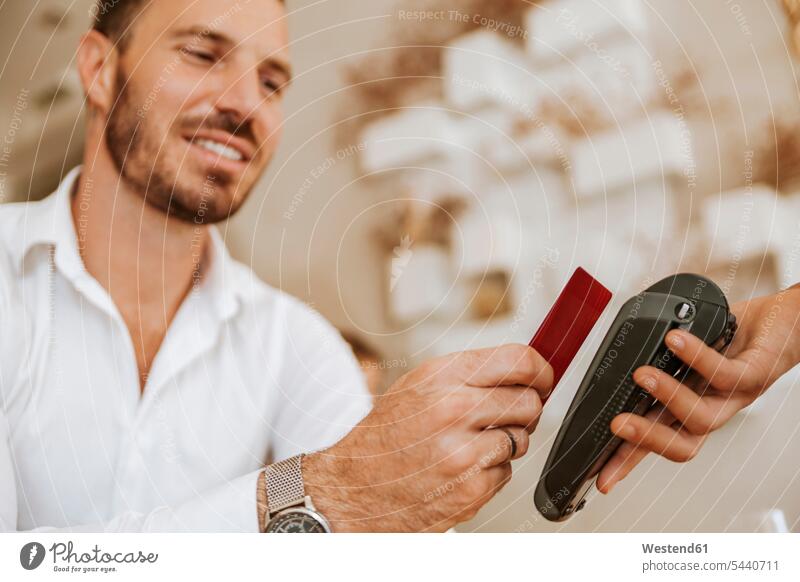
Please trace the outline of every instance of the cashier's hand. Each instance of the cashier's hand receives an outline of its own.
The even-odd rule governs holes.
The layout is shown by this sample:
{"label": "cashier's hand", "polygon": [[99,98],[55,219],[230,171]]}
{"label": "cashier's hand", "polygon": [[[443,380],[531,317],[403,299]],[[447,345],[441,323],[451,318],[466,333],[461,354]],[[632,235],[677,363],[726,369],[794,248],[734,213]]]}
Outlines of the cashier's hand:
{"label": "cashier's hand", "polygon": [[372,412],[341,441],[326,451],[307,456],[302,463],[306,489],[316,507],[328,518],[334,531],[445,531],[456,524],[469,519],[507,483],[511,477],[512,437],[515,443],[514,459],[524,455],[528,448],[529,436],[537,424],[542,406],[542,397],[550,392],[553,382],[553,370],[536,351],[526,345],[507,345],[502,347],[458,353],[429,361],[399,379],[384,396],[379,397]]}
{"label": "cashier's hand", "polygon": [[651,451],[673,461],[684,462],[691,460],[701,448],[708,434],[722,426],[738,412],[752,403],[778,378],[800,362],[800,286],[779,293],[732,305],[739,326],[732,343],[722,355],[691,334],[680,331],[671,331],[666,338],[667,346],[694,371],[682,383],[654,367],[644,366],[634,372],[634,381],[654,396],[658,403],[645,417],[621,413],[611,423],[611,430],[625,441],[601,471],[596,488],[606,494]]}

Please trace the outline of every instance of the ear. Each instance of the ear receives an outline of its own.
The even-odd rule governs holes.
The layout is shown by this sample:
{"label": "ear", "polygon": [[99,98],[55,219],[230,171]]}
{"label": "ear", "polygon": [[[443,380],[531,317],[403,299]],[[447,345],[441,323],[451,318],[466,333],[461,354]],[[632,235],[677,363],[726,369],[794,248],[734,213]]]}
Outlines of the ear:
{"label": "ear", "polygon": [[106,113],[112,108],[115,97],[115,83],[119,57],[119,53],[110,39],[103,34],[95,30],[89,30],[82,38],[78,49],[77,60],[78,70],[88,106]]}

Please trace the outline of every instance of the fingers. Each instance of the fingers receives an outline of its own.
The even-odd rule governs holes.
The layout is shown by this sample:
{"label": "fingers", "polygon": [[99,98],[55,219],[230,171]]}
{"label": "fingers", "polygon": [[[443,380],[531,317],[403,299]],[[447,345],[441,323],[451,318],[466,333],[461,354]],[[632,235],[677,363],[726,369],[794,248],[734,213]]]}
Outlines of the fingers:
{"label": "fingers", "polygon": [[512,470],[510,461],[502,464],[491,467],[481,471],[478,478],[482,480],[485,493],[480,500],[480,504],[482,505],[489,501],[495,495],[509,482],[512,476]]}
{"label": "fingers", "polygon": [[717,418],[719,411],[711,409],[699,394],[673,377],[653,367],[645,366],[636,370],[633,375],[634,382],[648,392],[666,407],[674,417],[684,425],[692,434],[706,434],[715,428],[719,422],[725,420]]}
{"label": "fingers", "polygon": [[667,336],[665,340],[668,347],[684,362],[704,378],[716,389],[726,391],[734,390],[742,379],[743,374],[742,363],[728,358],[706,345],[704,341],[690,333],[677,330],[673,330]]}
{"label": "fingers", "polygon": [[473,386],[488,387],[519,385],[535,388],[543,398],[551,392],[553,381],[553,369],[537,351],[529,346],[520,344],[507,344],[499,347],[475,350],[454,354],[446,364],[459,372],[461,380]]}
{"label": "fingers", "polygon": [[[597,489],[603,493],[608,493],[616,484],[627,476],[650,452],[649,450],[624,441],[604,466],[598,476]],[[676,420],[661,404],[656,404],[651,410],[646,413],[645,418],[669,426]]]}
{"label": "fingers", "polygon": [[511,479],[512,475],[511,462],[507,462],[482,469],[474,465],[469,470],[459,474],[458,479],[448,481],[439,488],[445,489],[449,497],[453,497],[450,507],[451,511],[443,515],[431,530],[438,531],[440,524],[445,523],[444,528],[472,519],[482,507],[492,499]]}
{"label": "fingers", "polygon": [[611,458],[602,468],[597,478],[596,487],[602,494],[608,494],[618,482],[624,479],[651,451],[624,441]]}
{"label": "fingers", "polygon": [[539,395],[534,389],[522,387],[503,387],[488,389],[480,389],[472,387],[466,387],[476,399],[476,403],[470,412],[472,426],[479,429],[497,426],[515,425],[523,427],[531,433],[535,429],[542,411],[542,401]]}
{"label": "fingers", "polygon": [[512,460],[516,460],[528,452],[530,436],[523,426],[505,426],[485,430],[476,438],[475,449],[479,457],[478,466],[483,469],[505,464]]}
{"label": "fingers", "polygon": [[[611,431],[625,441],[598,474],[597,489],[606,494],[652,451],[675,462],[684,462],[693,458],[701,448],[706,435],[725,422],[741,407],[737,402],[715,397],[704,397],[666,373],[645,365],[634,372],[634,381],[660,402],[660,406],[643,417],[627,414],[618,415],[611,423]],[[690,333],[674,329],[666,336],[666,344],[678,357],[717,390],[729,393],[741,385],[745,370],[743,363],[727,358]],[[672,427],[675,420],[683,426]]]}
{"label": "fingers", "polygon": [[629,443],[658,454],[670,460],[677,462],[686,462],[694,458],[704,442],[705,436],[691,434],[683,428],[674,428],[652,419],[625,413],[617,416],[611,423],[612,432]]}

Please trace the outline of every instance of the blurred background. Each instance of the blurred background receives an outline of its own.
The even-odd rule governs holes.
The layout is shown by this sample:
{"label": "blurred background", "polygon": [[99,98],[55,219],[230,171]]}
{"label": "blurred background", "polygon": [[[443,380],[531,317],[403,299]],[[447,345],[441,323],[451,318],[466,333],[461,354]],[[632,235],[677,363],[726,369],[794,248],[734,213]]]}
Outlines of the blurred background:
{"label": "blurred background", "polygon": [[[650,458],[608,497],[596,496],[584,511],[565,524],[548,524],[533,510],[532,493],[558,426],[591,358],[620,304],[642,288],[678,270],[710,275],[734,302],[800,282],[800,88],[796,72],[800,43],[800,2],[789,0],[287,0],[296,81],[286,98],[286,125],[281,150],[246,206],[223,230],[231,251],[268,282],[307,301],[337,325],[353,346],[376,392],[425,358],[458,350],[528,340],[575,268],[583,266],[616,295],[547,407],[527,457],[515,463],[515,479],[463,531],[800,531],[800,398],[795,369],[750,409],[713,436],[697,459],[684,466]],[[91,19],[92,0],[0,2],[0,203],[40,199],[80,160],[82,148],[82,94],[74,68],[75,46]]]}

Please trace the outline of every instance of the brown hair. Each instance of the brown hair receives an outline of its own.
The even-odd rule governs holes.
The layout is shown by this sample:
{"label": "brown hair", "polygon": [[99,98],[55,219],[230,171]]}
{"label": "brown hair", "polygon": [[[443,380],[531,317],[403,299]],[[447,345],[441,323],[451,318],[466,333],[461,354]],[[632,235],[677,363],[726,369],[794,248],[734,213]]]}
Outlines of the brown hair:
{"label": "brown hair", "polygon": [[[154,0],[97,0],[92,10],[93,28],[117,43],[119,49],[124,50],[129,35],[132,28],[132,24],[143,8]],[[286,0],[278,0],[282,5]]]}
{"label": "brown hair", "polygon": [[120,50],[124,49],[133,22],[146,4],[146,0],[98,0],[94,6],[92,13],[94,21],[93,28],[117,43]]}

